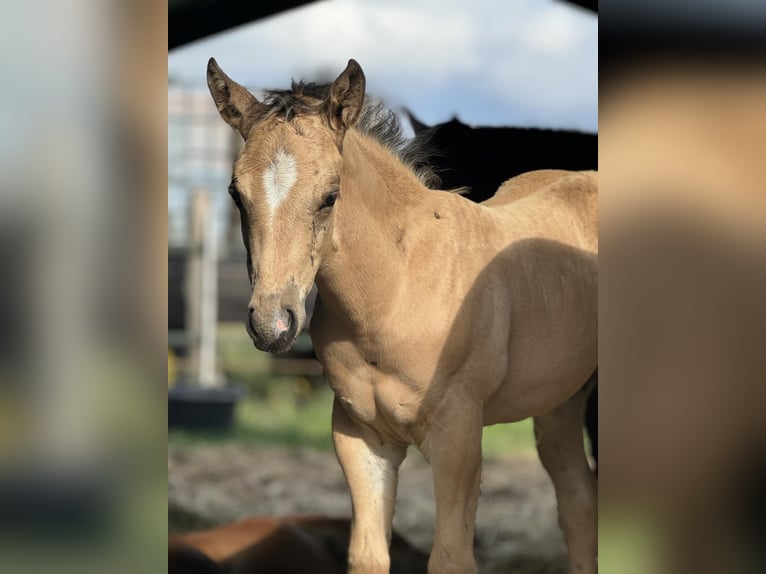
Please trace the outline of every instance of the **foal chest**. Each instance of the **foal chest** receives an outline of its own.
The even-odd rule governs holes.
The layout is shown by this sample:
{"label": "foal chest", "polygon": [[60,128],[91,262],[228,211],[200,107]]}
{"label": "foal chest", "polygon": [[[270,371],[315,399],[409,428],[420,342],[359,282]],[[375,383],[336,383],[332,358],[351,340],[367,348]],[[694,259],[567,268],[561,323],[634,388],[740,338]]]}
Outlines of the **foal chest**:
{"label": "foal chest", "polygon": [[417,391],[417,384],[403,380],[400,376],[389,374],[376,363],[366,361],[357,353],[339,359],[333,352],[326,352],[322,358],[329,384],[339,401],[353,418],[362,423],[373,426],[378,430],[392,435],[404,441],[411,442],[416,439],[415,433],[420,414],[422,394]]}

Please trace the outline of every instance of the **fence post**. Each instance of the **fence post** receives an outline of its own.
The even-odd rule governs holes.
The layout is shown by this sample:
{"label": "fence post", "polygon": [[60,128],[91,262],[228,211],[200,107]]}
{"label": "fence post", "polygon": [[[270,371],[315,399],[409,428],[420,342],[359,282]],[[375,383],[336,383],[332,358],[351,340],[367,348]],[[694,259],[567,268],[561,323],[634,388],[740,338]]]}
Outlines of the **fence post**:
{"label": "fence post", "polygon": [[190,216],[190,236],[186,292],[187,328],[190,335],[189,360],[190,372],[202,388],[218,387],[220,382],[216,374],[217,295],[217,256],[215,230],[215,218],[210,194],[202,189],[192,194]]}

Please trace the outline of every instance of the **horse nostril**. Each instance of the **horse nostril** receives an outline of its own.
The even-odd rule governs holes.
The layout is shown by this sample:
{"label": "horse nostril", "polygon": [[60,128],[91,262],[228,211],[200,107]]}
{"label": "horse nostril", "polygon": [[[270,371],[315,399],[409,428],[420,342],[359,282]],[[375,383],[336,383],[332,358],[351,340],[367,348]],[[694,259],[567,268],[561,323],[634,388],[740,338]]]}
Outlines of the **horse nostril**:
{"label": "horse nostril", "polygon": [[283,308],[276,317],[274,325],[278,336],[280,336],[290,331],[295,319],[295,315],[291,308]]}
{"label": "horse nostril", "polygon": [[292,308],[286,306],[285,310],[287,317],[287,330],[290,330],[292,327],[296,322],[296,318],[295,313]]}

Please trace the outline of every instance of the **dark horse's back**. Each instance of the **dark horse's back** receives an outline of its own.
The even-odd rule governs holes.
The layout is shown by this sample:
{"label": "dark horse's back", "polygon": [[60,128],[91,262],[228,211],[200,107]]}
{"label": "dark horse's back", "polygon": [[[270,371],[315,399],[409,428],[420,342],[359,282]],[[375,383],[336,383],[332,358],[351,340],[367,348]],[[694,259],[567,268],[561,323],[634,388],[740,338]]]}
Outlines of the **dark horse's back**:
{"label": "dark horse's back", "polygon": [[471,127],[454,118],[452,121],[430,127],[413,120],[418,140],[427,142],[432,154],[427,161],[435,170],[441,181],[441,189],[470,188],[466,197],[477,203],[492,197],[501,184],[510,178],[527,172],[544,169],[581,170],[597,170],[598,139],[596,134],[572,131],[509,127]]}

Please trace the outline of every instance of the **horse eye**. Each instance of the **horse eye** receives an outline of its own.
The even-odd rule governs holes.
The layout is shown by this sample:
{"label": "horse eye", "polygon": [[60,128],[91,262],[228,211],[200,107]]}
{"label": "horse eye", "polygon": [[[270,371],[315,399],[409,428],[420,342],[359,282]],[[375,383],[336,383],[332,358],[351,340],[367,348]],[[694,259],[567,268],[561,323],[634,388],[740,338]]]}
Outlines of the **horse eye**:
{"label": "horse eye", "polygon": [[338,190],[334,190],[328,194],[324,199],[321,206],[320,205],[320,209],[326,209],[331,208],[335,203],[337,199],[338,195]]}
{"label": "horse eye", "polygon": [[238,207],[241,203],[241,196],[234,183],[233,183],[229,186],[228,190],[229,194],[234,201]]}

